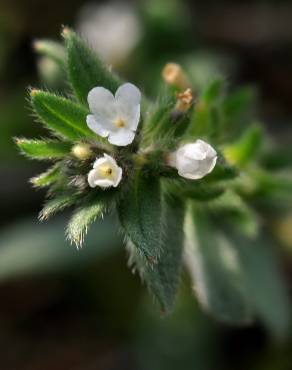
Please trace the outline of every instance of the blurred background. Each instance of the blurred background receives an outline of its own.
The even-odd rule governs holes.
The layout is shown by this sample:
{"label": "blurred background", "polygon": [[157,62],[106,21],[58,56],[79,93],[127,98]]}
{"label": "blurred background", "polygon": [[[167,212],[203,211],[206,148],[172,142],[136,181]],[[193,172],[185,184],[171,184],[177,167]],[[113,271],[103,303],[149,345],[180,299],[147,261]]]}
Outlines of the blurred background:
{"label": "blurred background", "polygon": [[[223,369],[290,370],[292,361],[292,338],[277,340],[258,323],[246,328],[229,327],[216,322],[201,311],[191,291],[190,284],[186,275],[182,281],[176,310],[171,317],[163,318],[136,276],[127,268],[127,257],[113,218],[107,218],[93,227],[84,249],[79,251],[64,240],[66,214],[42,225],[36,220],[44,198],[44,192],[34,190],[27,180],[45,169],[46,164],[29,161],[20,156],[12,140],[13,136],[38,137],[44,134],[43,128],[33,121],[27,98],[27,87],[39,86],[58,91],[62,90],[62,73],[53,61],[37,55],[32,46],[35,39],[52,38],[57,40],[62,25],[68,25],[77,29],[102,58],[124,77],[142,87],[151,97],[157,91],[162,67],[169,61],[179,62],[184,66],[198,90],[215,75],[225,75],[229,86],[250,85],[257,87],[257,115],[280,146],[292,141],[292,1],[235,0],[231,1],[198,0],[93,1],[88,3],[81,0],[0,0],[0,206],[0,368],[4,370],[68,369],[72,370],[175,369],[218,370]],[[292,240],[291,215],[282,220],[276,220],[276,232],[283,270],[291,293],[292,271]]]}

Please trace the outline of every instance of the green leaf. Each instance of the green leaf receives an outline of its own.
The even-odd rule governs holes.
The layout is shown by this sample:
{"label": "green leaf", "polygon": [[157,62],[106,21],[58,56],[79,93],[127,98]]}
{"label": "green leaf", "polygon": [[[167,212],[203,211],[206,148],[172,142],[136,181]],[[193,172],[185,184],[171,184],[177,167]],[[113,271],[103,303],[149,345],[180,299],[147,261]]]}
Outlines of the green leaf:
{"label": "green leaf", "polygon": [[55,164],[55,165],[45,172],[37,176],[32,178],[30,181],[34,186],[39,187],[44,187],[49,186],[58,181],[62,176],[61,169],[59,163]]}
{"label": "green leaf", "polygon": [[226,163],[226,161],[222,158],[220,156],[213,171],[205,177],[202,181],[207,184],[208,183],[213,183],[219,181],[223,181],[232,180],[236,178],[238,176],[238,172],[237,168]]}
{"label": "green leaf", "polygon": [[220,78],[216,78],[208,85],[202,95],[202,100],[206,103],[211,104],[217,101],[222,95],[225,83],[224,79]]}
{"label": "green leaf", "polygon": [[162,216],[162,207],[160,185],[159,179],[157,176],[153,177],[144,177],[141,172],[136,174],[131,187],[121,200],[118,206],[119,217],[126,234],[136,247],[139,252],[147,258],[149,262],[155,263],[159,258],[161,251],[161,246],[163,229]]}
{"label": "green leaf", "polygon": [[55,140],[47,140],[25,139],[21,139],[17,138],[16,143],[23,153],[32,158],[37,159],[58,159],[63,157],[70,153],[71,148],[71,144]]}
{"label": "green leaf", "polygon": [[228,121],[229,122],[238,120],[241,114],[249,111],[253,101],[255,100],[256,96],[254,89],[249,87],[244,87],[229,95],[224,100],[222,108],[225,116]]}
{"label": "green leaf", "polygon": [[68,207],[74,205],[80,196],[70,193],[66,193],[57,196],[54,198],[47,201],[39,215],[39,219],[42,221],[49,219],[52,216]]}
{"label": "green leaf", "polygon": [[247,204],[241,197],[230,189],[228,189],[223,195],[213,200],[208,203],[208,211],[213,214],[219,221],[223,219],[227,223],[231,224],[241,232],[250,237],[254,237],[257,235],[259,227],[257,215]]}
{"label": "green leaf", "polygon": [[88,111],[80,106],[69,100],[64,98],[44,91],[32,90],[31,93],[31,102],[34,109],[40,119],[45,123],[47,127],[60,136],[72,140],[78,140],[85,137],[98,137],[87,127],[86,118]]}
{"label": "green leaf", "polygon": [[259,125],[254,125],[249,127],[239,140],[235,143],[230,145],[225,148],[224,152],[227,158],[233,163],[241,167],[242,167],[250,163],[254,162],[259,153],[263,139],[263,134],[262,129]]}
{"label": "green leaf", "polygon": [[173,309],[180,276],[182,259],[184,208],[180,201],[173,199],[168,199],[165,203],[164,215],[165,223],[165,229],[162,248],[160,258],[156,264],[150,264],[146,262],[144,257],[138,252],[136,247],[131,243],[127,246],[130,253],[130,264],[135,266],[138,270],[142,280],[145,282],[150,292],[154,295],[160,306],[163,313],[168,313]]}
{"label": "green leaf", "polygon": [[75,244],[77,248],[82,247],[83,243],[84,243],[84,239],[88,231],[91,224],[98,218],[102,218],[105,211],[106,211],[106,207],[105,203],[97,200],[92,204],[89,203],[75,211],[67,226],[66,230],[66,234],[67,238],[70,242]]}
{"label": "green leaf", "polygon": [[263,238],[255,240],[248,239],[237,233],[231,233],[229,227],[225,232],[233,241],[238,251],[239,257],[246,279],[250,299],[259,317],[275,337],[282,338],[288,335],[290,331],[291,315],[291,302],[288,296],[287,288],[282,275],[276,253],[275,252],[267,239]]}
{"label": "green leaf", "polygon": [[64,47],[61,43],[50,40],[42,39],[43,40],[38,40],[34,41],[33,45],[35,50],[40,54],[47,57],[52,60],[56,62],[59,66],[64,67],[66,59],[66,51]]}
{"label": "green leaf", "polygon": [[237,252],[220,231],[215,228],[208,218],[207,213],[197,207],[190,204],[185,223],[186,243],[186,256],[185,260],[195,287],[195,291],[198,299],[203,308],[217,319],[232,324],[246,324],[251,322],[251,309],[248,298],[248,293],[245,282],[239,262]]}
{"label": "green leaf", "polygon": [[292,148],[270,148],[264,149],[264,150],[260,158],[260,161],[263,166],[269,170],[280,170],[288,168],[292,168]]}
{"label": "green leaf", "polygon": [[110,72],[102,63],[95,54],[77,34],[71,30],[66,28],[63,32],[67,49],[68,57],[68,66],[69,79],[76,95],[80,102],[87,105],[87,97],[90,90],[98,85],[110,90],[113,93],[115,93],[120,84],[119,79]]}
{"label": "green leaf", "polygon": [[175,180],[173,179],[164,181],[165,190],[170,193],[178,197],[187,198],[193,199],[199,201],[208,201],[220,197],[224,193],[224,189],[221,187],[198,182],[180,178],[182,179]]}

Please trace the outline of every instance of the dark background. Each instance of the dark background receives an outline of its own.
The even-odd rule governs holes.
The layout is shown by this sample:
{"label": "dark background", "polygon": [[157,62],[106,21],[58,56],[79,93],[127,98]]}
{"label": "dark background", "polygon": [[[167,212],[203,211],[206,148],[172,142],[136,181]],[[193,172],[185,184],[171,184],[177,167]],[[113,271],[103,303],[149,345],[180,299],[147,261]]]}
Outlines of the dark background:
{"label": "dark background", "polygon": [[[84,250],[78,252],[64,240],[65,215],[45,224],[38,224],[37,217],[45,192],[33,190],[27,179],[47,168],[46,164],[30,162],[19,155],[12,140],[14,136],[40,136],[44,134],[43,129],[33,121],[27,99],[27,87],[45,85],[38,82],[37,56],[31,45],[35,38],[58,38],[62,24],[75,26],[84,1],[0,0],[0,206],[0,370],[65,369],[79,370],[99,369],[111,370],[116,369],[264,369],[291,370],[292,355],[290,338],[282,342],[275,342],[259,323],[249,328],[230,328],[215,322],[200,311],[185,278],[182,283],[177,310],[171,318],[162,318],[136,277],[126,267],[126,255],[122,246],[122,238],[117,234],[113,236],[113,219],[97,225]],[[180,36],[176,31],[176,18],[172,19],[168,28],[167,18],[169,2],[165,0],[166,26],[158,22],[148,23],[147,36],[130,59],[118,68],[122,74],[142,84],[147,79],[150,86],[146,87],[151,94],[154,90],[148,77],[170,60],[182,60],[184,54],[203,51],[211,64],[219,57],[230,86],[253,84],[258,89],[258,115],[275,139],[284,144],[291,141],[292,107],[292,3],[288,1],[181,1],[189,27],[178,26]],[[136,8],[143,25],[147,24],[147,17],[143,19],[143,12],[147,13],[148,1],[129,3]]]}

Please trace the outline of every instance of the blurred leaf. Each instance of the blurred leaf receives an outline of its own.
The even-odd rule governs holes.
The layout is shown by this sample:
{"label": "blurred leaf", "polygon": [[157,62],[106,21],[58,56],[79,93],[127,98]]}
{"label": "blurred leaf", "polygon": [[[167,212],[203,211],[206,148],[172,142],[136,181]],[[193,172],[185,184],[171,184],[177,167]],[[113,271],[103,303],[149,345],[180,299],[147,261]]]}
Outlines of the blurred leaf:
{"label": "blurred leaf", "polygon": [[227,162],[221,157],[219,157],[217,161],[216,165],[213,171],[205,177],[202,181],[207,184],[222,181],[232,180],[236,178],[238,175],[238,169],[232,165],[227,164]]}
{"label": "blurred leaf", "polygon": [[214,228],[208,218],[206,212],[190,204],[185,224],[186,242],[186,256],[185,261],[194,284],[195,292],[200,303],[204,309],[217,319],[232,324],[246,324],[251,322],[251,308],[249,304],[248,293],[238,258],[236,250],[219,231]]}
{"label": "blurred leaf", "polygon": [[77,97],[82,104],[87,104],[87,97],[90,90],[97,86],[102,86],[107,89],[108,89],[114,94],[121,83],[101,62],[96,55],[76,33],[69,29],[64,29],[63,34],[67,48],[68,58],[68,67],[69,79]]}
{"label": "blurred leaf", "polygon": [[223,111],[226,117],[230,122],[233,120],[238,120],[239,116],[243,113],[250,110],[250,107],[255,100],[255,92],[253,88],[248,87],[244,87],[228,95],[225,99],[223,103]]}
{"label": "blurred leaf", "polygon": [[36,40],[33,44],[35,50],[40,54],[47,57],[56,62],[59,66],[64,67],[66,59],[66,51],[64,47],[60,42],[56,42],[51,40],[42,39],[40,40]]}
{"label": "blurred leaf", "polygon": [[258,222],[257,215],[238,194],[229,189],[228,188],[223,195],[219,197],[208,202],[208,210],[217,218],[220,223],[221,218],[222,219],[230,224],[231,224],[241,232],[248,236],[253,237],[257,235],[259,227]]}
{"label": "blurred leaf", "polygon": [[202,97],[202,101],[207,104],[212,104],[216,102],[222,95],[224,89],[225,83],[224,79],[220,78],[217,78],[210,82],[209,84],[203,92]]}
{"label": "blurred leaf", "polygon": [[250,163],[253,163],[258,155],[261,149],[261,145],[263,140],[263,133],[262,128],[257,125],[251,125],[245,132],[242,136],[239,141],[226,147],[224,151],[225,155],[230,161],[230,162],[242,167]]}
{"label": "blurred leaf", "polygon": [[268,240],[264,238],[256,240],[252,240],[245,238],[240,234],[230,233],[230,229],[227,229],[227,235],[232,238],[238,252],[240,261],[243,269],[246,280],[249,293],[250,299],[256,310],[259,317],[265,324],[274,336],[282,338],[286,336],[290,332],[291,314],[291,304],[279,266],[276,255]]}
{"label": "blurred leaf", "polygon": [[141,279],[144,280],[150,292],[152,293],[159,303],[163,313],[169,313],[173,308],[181,270],[182,255],[183,235],[184,207],[179,201],[173,199],[169,199],[165,203],[164,215],[165,223],[165,232],[164,232],[162,248],[160,257],[157,263],[153,264],[145,263],[145,260],[137,250],[137,248],[131,243],[128,244],[130,255],[129,263],[138,269]]}
{"label": "blurred leaf", "polygon": [[47,273],[53,273],[71,271],[75,271],[88,265],[94,263],[99,259],[104,257],[114,252],[123,243],[118,233],[113,231],[117,226],[116,222],[112,219],[106,218],[104,221],[96,223],[95,228],[89,233],[86,247],[80,251],[71,248],[69,244],[64,241],[64,219],[59,219],[43,224],[36,221],[26,221],[17,223],[1,230],[0,241],[0,281],[4,281],[15,278],[28,275],[30,276]]}
{"label": "blurred leaf", "polygon": [[268,148],[270,149],[265,149],[260,158],[261,164],[269,170],[279,170],[287,168],[292,168],[292,149],[290,148]]}
{"label": "blurred leaf", "polygon": [[172,179],[163,182],[166,191],[178,197],[187,198],[193,199],[199,201],[208,201],[221,196],[224,192],[224,189],[221,187],[198,182],[181,178],[177,180]]}
{"label": "blurred leaf", "polygon": [[33,108],[39,117],[47,126],[50,129],[55,133],[65,138],[72,140],[77,140],[86,137],[98,137],[87,127],[86,118],[88,111],[71,101],[62,97],[44,91],[32,90],[31,93],[31,100]]}
{"label": "blurred leaf", "polygon": [[47,140],[25,139],[21,139],[17,138],[15,141],[18,146],[24,154],[35,159],[58,159],[63,157],[70,153],[71,148],[71,144],[55,140]]}
{"label": "blurred leaf", "polygon": [[163,229],[161,195],[159,178],[157,176],[153,177],[144,177],[142,173],[138,173],[132,183],[132,186],[121,200],[118,207],[119,217],[126,234],[133,243],[139,252],[152,263],[158,261],[161,251],[161,246]]}

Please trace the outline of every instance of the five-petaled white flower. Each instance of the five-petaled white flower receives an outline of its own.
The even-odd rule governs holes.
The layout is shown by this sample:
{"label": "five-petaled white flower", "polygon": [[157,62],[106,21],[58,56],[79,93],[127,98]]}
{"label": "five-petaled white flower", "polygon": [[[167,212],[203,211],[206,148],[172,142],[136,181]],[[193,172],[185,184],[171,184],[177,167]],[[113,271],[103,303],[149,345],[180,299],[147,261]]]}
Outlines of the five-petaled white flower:
{"label": "five-petaled white flower", "polygon": [[135,134],[140,118],[140,110],[141,92],[137,87],[129,83],[125,83],[117,89],[115,96],[108,90],[102,87],[96,87],[91,90],[88,95],[88,102],[90,110],[93,114],[87,116],[87,124],[89,128],[102,137],[108,137],[108,140],[111,144],[119,146],[125,146],[130,144],[134,140]]}
{"label": "five-petaled white flower", "polygon": [[200,139],[195,141],[197,142],[187,144],[179,148],[178,150],[171,154],[168,160],[168,164],[173,167],[177,168],[179,175],[185,178],[190,179],[196,180],[202,178],[211,172],[214,168],[216,164],[217,158],[217,153],[212,146]]}
{"label": "five-petaled white flower", "polygon": [[99,158],[95,161],[93,165],[93,169],[89,172],[88,177],[88,181],[89,185],[93,188],[97,186],[101,187],[106,188],[113,186],[113,187],[117,187],[120,182],[122,178],[122,168],[118,166],[114,158],[104,153],[104,157]]}

